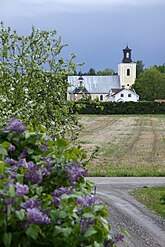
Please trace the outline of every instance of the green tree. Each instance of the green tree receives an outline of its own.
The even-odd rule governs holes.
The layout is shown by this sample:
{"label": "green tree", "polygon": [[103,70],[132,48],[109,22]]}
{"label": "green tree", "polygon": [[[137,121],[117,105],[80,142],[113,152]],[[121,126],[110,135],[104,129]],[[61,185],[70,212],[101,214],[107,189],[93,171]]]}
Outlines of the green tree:
{"label": "green tree", "polygon": [[111,68],[107,68],[102,71],[101,70],[97,72],[97,75],[102,76],[107,76],[114,75],[115,74],[114,70],[110,69]]}
{"label": "green tree", "polygon": [[137,62],[136,60],[136,78],[138,78],[140,74],[141,73],[142,73],[144,69],[144,65],[143,62],[138,60]]}
{"label": "green tree", "polygon": [[14,117],[22,118],[26,122],[32,122],[37,124],[41,123],[45,125],[49,128],[51,127],[58,130],[63,130],[71,126],[74,122],[70,113],[71,109],[70,104],[66,100],[66,94],[68,85],[67,78],[68,74],[75,72],[75,65],[73,62],[74,54],[71,54],[71,58],[65,61],[61,55],[61,51],[68,45],[62,43],[61,37],[57,37],[56,31],[41,31],[32,27],[32,31],[30,35],[26,37],[18,35],[16,31],[12,31],[10,27],[5,28],[3,23],[1,23],[0,28],[0,108],[1,122]]}
{"label": "green tree", "polygon": [[90,75],[91,76],[96,75],[96,70],[94,68],[90,68],[88,72],[84,73],[84,75]]}
{"label": "green tree", "polygon": [[158,70],[157,68],[153,67],[151,68],[146,70],[142,72],[136,80],[132,88],[134,88],[137,93],[138,94],[140,95],[140,99],[143,100],[152,101],[156,99],[165,99],[165,75]]}
{"label": "green tree", "polygon": [[155,65],[154,67],[162,73],[165,74],[165,62],[164,64],[159,66]]}

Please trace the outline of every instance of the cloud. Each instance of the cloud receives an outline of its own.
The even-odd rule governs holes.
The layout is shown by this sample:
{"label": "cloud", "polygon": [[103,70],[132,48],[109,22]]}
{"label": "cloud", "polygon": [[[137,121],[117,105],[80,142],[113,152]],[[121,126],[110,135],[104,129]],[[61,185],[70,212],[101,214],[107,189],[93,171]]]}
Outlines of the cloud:
{"label": "cloud", "polygon": [[106,12],[119,12],[126,11],[133,8],[140,8],[164,6],[165,8],[165,1],[163,0],[126,0],[11,0],[0,0],[0,9],[8,14],[13,15],[21,16],[25,15],[30,17],[36,15],[36,14],[41,15],[45,15],[49,13],[83,13]]}

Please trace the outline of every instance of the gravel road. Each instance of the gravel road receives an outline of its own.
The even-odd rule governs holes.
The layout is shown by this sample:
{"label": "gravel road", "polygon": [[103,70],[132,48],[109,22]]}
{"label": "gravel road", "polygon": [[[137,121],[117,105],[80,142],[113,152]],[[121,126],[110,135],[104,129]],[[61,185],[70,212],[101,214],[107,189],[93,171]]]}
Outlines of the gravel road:
{"label": "gravel road", "polygon": [[126,235],[124,242],[117,245],[120,247],[128,246],[129,247],[165,247],[165,219],[158,216],[149,210],[142,204],[136,201],[132,195],[130,195],[130,192],[137,188],[160,186],[165,186],[165,178],[163,177],[127,177],[91,177],[87,179],[95,183],[96,187],[96,191],[97,195],[101,198],[103,202],[107,204],[108,210],[110,213],[109,221],[111,225],[115,232],[121,228],[125,229],[129,234],[128,238]]}

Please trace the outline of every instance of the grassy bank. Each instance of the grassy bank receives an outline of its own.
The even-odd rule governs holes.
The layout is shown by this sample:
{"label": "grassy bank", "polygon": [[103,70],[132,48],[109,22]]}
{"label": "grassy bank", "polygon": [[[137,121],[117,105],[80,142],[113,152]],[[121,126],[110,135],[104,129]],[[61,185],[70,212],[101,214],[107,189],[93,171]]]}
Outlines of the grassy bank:
{"label": "grassy bank", "polygon": [[155,187],[153,188],[147,188],[139,189],[133,192],[134,197],[140,202],[147,206],[147,207],[155,212],[159,215],[165,218],[165,203],[164,205],[161,199],[165,193],[165,187]]}

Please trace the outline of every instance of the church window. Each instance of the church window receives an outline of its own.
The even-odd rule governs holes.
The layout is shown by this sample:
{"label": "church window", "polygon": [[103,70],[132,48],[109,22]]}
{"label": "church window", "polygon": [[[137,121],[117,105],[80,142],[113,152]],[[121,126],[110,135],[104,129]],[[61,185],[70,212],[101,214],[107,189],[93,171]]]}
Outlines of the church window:
{"label": "church window", "polygon": [[129,86],[129,84],[126,85]]}
{"label": "church window", "polygon": [[127,76],[130,76],[130,69],[127,69]]}
{"label": "church window", "polygon": [[129,57],[129,53],[127,51],[126,56],[128,59]]}
{"label": "church window", "polygon": [[131,97],[131,94],[128,94],[128,97]]}
{"label": "church window", "polygon": [[119,95],[122,97],[124,97],[124,94]]}
{"label": "church window", "polygon": [[103,99],[103,95],[100,95],[100,101],[104,100]]}

